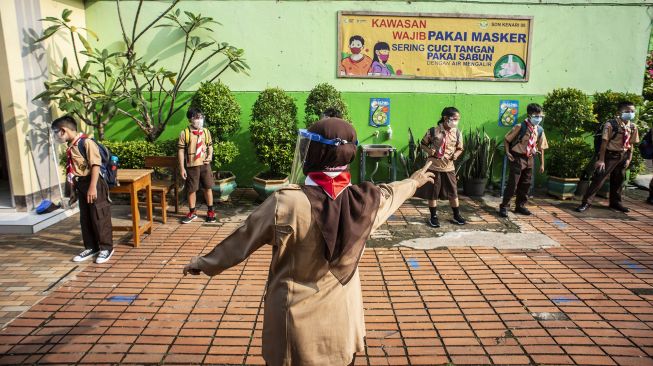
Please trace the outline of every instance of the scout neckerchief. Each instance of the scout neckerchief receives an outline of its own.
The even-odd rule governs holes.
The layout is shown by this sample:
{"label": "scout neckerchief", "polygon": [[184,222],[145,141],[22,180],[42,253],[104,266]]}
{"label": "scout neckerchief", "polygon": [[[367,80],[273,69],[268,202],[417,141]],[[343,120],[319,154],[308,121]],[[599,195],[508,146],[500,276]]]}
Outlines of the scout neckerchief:
{"label": "scout neckerchief", "polygon": [[438,148],[436,154],[436,158],[440,159],[441,158],[443,157],[445,153],[448,140],[448,135],[447,131],[443,128],[442,129],[444,136],[441,144]]}
{"label": "scout neckerchief", "polygon": [[628,149],[630,148],[630,144],[631,132],[630,123],[628,122],[624,124],[623,143],[623,148],[627,150]]}
{"label": "scout neckerchief", "polygon": [[530,121],[530,119],[526,119],[525,122],[528,128],[530,133],[528,142],[527,147],[527,155],[528,157],[532,156],[532,155],[536,148],[537,134],[535,127]]}
{"label": "scout neckerchief", "polygon": [[192,130],[192,133],[197,136],[196,147],[196,151],[195,155],[194,160],[196,160],[200,159],[204,151],[205,147],[204,143],[202,142],[204,133],[203,129],[199,129],[201,130]]}
{"label": "scout neckerchief", "polygon": [[345,188],[351,185],[351,175],[349,171],[334,172],[330,172],[309,172],[304,185],[315,186],[320,186],[324,191],[332,200],[338,197]]}
{"label": "scout neckerchief", "polygon": [[83,138],[87,138],[87,135],[83,134],[84,133],[79,133],[70,144],[66,150],[67,159],[66,172],[67,182],[73,185],[73,180],[75,171],[73,163],[72,154],[72,148],[77,145],[79,139]]}

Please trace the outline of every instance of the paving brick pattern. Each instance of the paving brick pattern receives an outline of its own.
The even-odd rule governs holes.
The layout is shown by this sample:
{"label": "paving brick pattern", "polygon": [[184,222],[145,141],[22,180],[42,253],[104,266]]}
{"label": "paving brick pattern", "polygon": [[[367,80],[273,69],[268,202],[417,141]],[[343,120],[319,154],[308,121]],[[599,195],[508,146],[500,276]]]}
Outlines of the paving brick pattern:
{"label": "paving brick pattern", "polygon": [[[628,198],[631,213],[622,216],[607,214],[605,218],[581,217],[570,212],[565,204],[537,198],[532,208],[535,216],[514,218],[523,231],[543,232],[562,246],[526,251],[475,247],[426,250],[375,246],[366,250],[360,266],[364,295],[367,330],[366,349],[356,359],[358,365],[435,365],[439,364],[552,365],[653,365],[653,271],[653,207]],[[145,364],[235,364],[262,365],[261,344],[263,291],[272,250],[264,248],[239,265],[214,278],[181,275],[181,268],[195,254],[207,251],[237,227],[246,214],[241,212],[221,217],[220,223],[179,225],[173,221],[157,227],[138,249],[120,244],[110,263],[102,265],[88,264],[76,277],[63,284],[0,332],[0,364],[81,364],[104,363]],[[395,217],[412,216],[416,210],[426,217],[425,208],[409,202]],[[253,192],[240,190],[236,203],[251,200]],[[534,317],[536,313],[554,314],[552,318]],[[497,218],[482,213],[488,223]]]}

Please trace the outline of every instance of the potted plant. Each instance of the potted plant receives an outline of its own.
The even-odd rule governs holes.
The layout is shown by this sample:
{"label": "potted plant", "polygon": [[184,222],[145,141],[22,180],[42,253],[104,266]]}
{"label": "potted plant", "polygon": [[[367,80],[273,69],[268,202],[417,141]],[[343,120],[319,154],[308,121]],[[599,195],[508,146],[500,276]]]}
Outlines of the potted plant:
{"label": "potted plant", "polygon": [[496,138],[491,138],[485,133],[484,129],[477,129],[467,134],[464,138],[464,144],[465,150],[463,158],[460,164],[461,176],[463,183],[463,188],[466,195],[471,196],[481,196],[484,194],[486,185],[490,174],[492,164],[497,148],[497,142]]}
{"label": "potted plant", "polygon": [[[595,128],[596,122],[592,102],[588,95],[577,89],[571,88],[556,89],[547,95],[543,106],[546,113],[545,126],[550,134],[556,136],[555,140],[545,154],[548,168],[549,180],[547,184],[548,193],[561,199],[573,197],[583,177],[583,185],[587,187],[588,168],[593,152],[591,146],[582,138],[589,129]],[[579,161],[584,163],[578,166]],[[579,149],[572,151],[575,147]]]}
{"label": "potted plant", "polygon": [[219,171],[220,168],[234,161],[239,154],[238,148],[230,139],[240,128],[240,106],[230,89],[224,84],[219,81],[214,83],[204,82],[193,96],[191,102],[191,106],[201,109],[205,116],[205,126],[209,130],[214,141],[213,146],[214,155],[212,164],[214,179],[213,190],[220,201],[228,200],[230,194],[236,189],[236,176],[230,171]]}
{"label": "potted plant", "polygon": [[548,158],[545,160],[549,177],[547,184],[547,190],[549,194],[560,199],[573,198],[580,180],[579,174],[591,159],[592,153],[592,148],[581,136],[569,139],[557,141],[552,141],[550,147],[546,153]]}
{"label": "potted plant", "polygon": [[269,88],[260,93],[252,108],[250,128],[252,142],[254,146],[258,160],[267,166],[270,170],[257,174],[253,179],[253,187],[261,199],[265,199],[275,191],[288,184],[288,176],[291,167],[297,134],[297,110],[294,99],[280,88]]}
{"label": "potted plant", "polygon": [[315,86],[310,92],[305,103],[305,124],[307,128],[318,120],[319,120],[323,112],[328,108],[334,108],[341,112],[344,120],[349,120],[347,107],[342,98],[340,92],[336,90],[333,86],[327,83],[322,83]]}

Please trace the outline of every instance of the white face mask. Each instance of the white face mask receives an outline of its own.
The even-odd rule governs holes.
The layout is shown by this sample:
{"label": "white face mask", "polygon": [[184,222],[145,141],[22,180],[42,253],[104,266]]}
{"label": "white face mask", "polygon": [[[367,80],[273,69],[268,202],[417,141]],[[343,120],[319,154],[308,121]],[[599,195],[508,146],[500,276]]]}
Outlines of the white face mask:
{"label": "white face mask", "polygon": [[447,126],[450,128],[456,128],[459,122],[459,120],[448,120],[447,122]]}
{"label": "white face mask", "polygon": [[64,130],[59,130],[56,132],[53,131],[54,140],[58,143],[61,144],[67,143],[66,142]]}
{"label": "white face mask", "polygon": [[630,121],[634,119],[635,117],[635,112],[623,112],[621,115],[621,119],[625,121]]}
{"label": "white face mask", "polygon": [[542,122],[543,118],[542,116],[531,116],[530,118],[530,122],[534,125],[538,125]]}
{"label": "white face mask", "polygon": [[199,129],[203,128],[204,123],[204,119],[202,118],[198,119],[192,120],[192,125],[195,129]]}

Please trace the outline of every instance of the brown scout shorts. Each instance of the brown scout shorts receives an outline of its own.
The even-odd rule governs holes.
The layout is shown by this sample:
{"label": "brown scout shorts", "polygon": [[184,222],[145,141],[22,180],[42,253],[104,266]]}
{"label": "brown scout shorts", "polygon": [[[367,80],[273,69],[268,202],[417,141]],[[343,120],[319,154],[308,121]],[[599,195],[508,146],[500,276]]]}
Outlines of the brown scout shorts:
{"label": "brown scout shorts", "polygon": [[428,182],[417,190],[414,196],[422,199],[433,200],[441,199],[441,200],[457,198],[457,181],[455,171],[443,172],[433,171],[428,169],[435,174],[434,183]]}
{"label": "brown scout shorts", "polygon": [[186,169],[187,174],[186,183],[186,187],[188,192],[197,192],[201,185],[201,189],[211,189],[215,183],[213,178],[210,164],[204,164],[200,166],[188,167]]}

